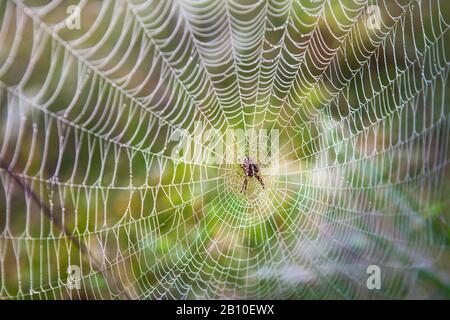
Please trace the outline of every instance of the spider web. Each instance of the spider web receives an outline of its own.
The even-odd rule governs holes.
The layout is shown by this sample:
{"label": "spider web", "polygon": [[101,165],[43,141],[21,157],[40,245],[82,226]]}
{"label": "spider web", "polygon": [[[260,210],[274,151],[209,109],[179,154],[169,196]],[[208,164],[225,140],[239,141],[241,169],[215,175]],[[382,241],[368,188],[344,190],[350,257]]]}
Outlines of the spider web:
{"label": "spider web", "polygon": [[[448,1],[277,0],[153,1],[31,1],[9,0],[0,3],[0,161],[0,298],[62,299],[303,298],[393,298],[414,296],[419,272],[439,274],[434,267],[448,252],[445,235],[445,191],[448,186],[449,109],[447,80],[449,67]],[[216,160],[225,158],[215,147],[226,142],[223,135],[214,145],[203,141],[195,132],[200,121],[206,130],[279,130],[279,164],[261,168],[266,188],[262,189],[255,179],[250,179],[247,194],[239,193],[243,181],[234,163],[186,160],[174,155],[174,134],[180,132],[187,144],[207,150]],[[369,265],[379,266],[382,273],[381,290],[369,290],[366,285]],[[66,9],[72,3],[80,9],[80,29],[68,29]],[[72,289],[67,284],[69,266],[80,267],[80,288]],[[373,20],[373,7],[379,15]]]}

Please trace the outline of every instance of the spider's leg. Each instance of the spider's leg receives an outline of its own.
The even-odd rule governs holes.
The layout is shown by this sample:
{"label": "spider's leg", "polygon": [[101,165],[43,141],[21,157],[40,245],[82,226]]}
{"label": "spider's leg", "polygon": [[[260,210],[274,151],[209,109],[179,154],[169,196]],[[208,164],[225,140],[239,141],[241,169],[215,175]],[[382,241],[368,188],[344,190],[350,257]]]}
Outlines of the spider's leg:
{"label": "spider's leg", "polygon": [[271,163],[272,162],[266,162],[264,163],[258,162],[258,167],[261,168],[266,168],[270,167]]}
{"label": "spider's leg", "polygon": [[248,179],[246,175],[244,178],[244,179],[241,189],[240,193],[241,192],[242,194],[242,191],[245,195],[247,189]]}
{"label": "spider's leg", "polygon": [[255,174],[256,179],[259,181],[263,189],[265,189],[265,186],[262,178],[259,174]]}

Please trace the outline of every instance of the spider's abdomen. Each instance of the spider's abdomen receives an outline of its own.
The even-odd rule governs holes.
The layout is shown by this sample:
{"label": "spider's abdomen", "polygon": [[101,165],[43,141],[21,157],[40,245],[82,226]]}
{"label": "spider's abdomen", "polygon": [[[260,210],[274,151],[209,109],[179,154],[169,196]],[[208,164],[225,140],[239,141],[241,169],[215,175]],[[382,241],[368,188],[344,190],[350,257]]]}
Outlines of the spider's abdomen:
{"label": "spider's abdomen", "polygon": [[252,177],[257,173],[259,172],[259,168],[258,167],[250,158],[246,158],[245,160],[244,158],[243,168],[246,176],[251,177]]}
{"label": "spider's abdomen", "polygon": [[250,164],[248,169],[247,174],[249,177],[253,177],[258,171],[258,169],[256,165],[252,164]]}

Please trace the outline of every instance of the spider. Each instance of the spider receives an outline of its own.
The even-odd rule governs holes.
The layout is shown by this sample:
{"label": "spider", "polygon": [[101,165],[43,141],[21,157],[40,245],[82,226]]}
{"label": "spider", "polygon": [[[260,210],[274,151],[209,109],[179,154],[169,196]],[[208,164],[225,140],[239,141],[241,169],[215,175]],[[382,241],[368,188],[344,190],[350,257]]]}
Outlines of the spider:
{"label": "spider", "polygon": [[259,175],[260,169],[259,167],[253,159],[248,156],[244,158],[243,163],[239,166],[243,169],[244,173],[244,179],[242,187],[240,192],[245,194],[247,189],[248,182],[248,178],[251,177],[255,177],[260,183],[263,189],[265,189],[263,180],[261,176]]}

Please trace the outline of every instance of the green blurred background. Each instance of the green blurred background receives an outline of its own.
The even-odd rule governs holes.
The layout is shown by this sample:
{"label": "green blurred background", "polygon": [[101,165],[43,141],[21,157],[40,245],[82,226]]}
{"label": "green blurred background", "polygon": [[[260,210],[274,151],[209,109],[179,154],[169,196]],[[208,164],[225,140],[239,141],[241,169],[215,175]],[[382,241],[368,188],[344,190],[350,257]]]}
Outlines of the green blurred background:
{"label": "green blurred background", "polygon": [[[449,299],[450,278],[448,174],[449,102],[448,1],[211,1],[6,1],[0,3],[0,299],[182,299],[216,298],[405,299],[424,298]],[[182,129],[189,134],[182,136],[190,146],[217,147],[194,134],[196,121],[225,134],[232,129],[279,130],[280,165],[270,164],[261,171],[267,188],[262,190],[255,179],[250,179],[247,195],[239,192],[243,181],[238,163],[193,162],[174,157],[174,133]],[[369,290],[366,285],[368,265],[381,266],[381,290]],[[367,29],[367,7],[378,5],[383,25],[377,30]],[[80,289],[68,289],[68,266],[80,266]],[[80,28],[71,29],[66,25],[72,4],[79,8]],[[238,144],[237,151],[241,153],[246,143]]]}

